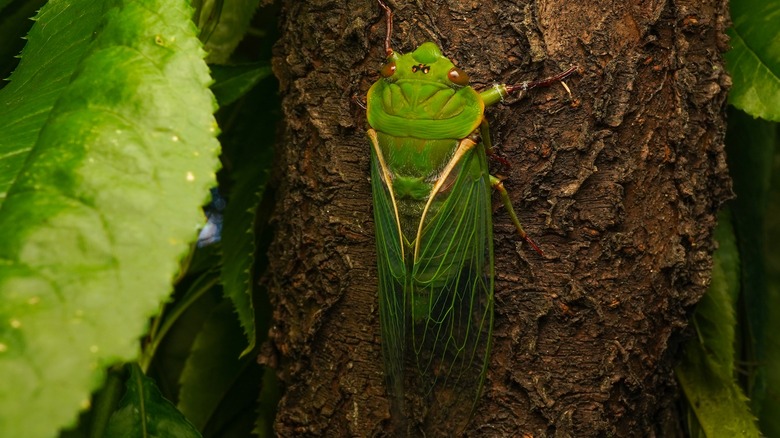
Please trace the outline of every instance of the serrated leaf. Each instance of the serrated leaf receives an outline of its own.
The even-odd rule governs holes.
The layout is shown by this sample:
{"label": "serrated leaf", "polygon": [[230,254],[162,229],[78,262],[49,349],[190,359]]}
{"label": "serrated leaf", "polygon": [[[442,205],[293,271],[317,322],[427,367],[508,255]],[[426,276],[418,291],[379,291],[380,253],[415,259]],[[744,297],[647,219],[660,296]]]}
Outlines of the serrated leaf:
{"label": "serrated leaf", "polygon": [[242,370],[251,359],[238,360],[238,357],[244,346],[241,329],[234,317],[231,303],[227,300],[213,310],[196,337],[180,378],[180,390],[178,407],[199,430],[203,430]]}
{"label": "serrated leaf", "polygon": [[164,399],[153,380],[145,376],[137,365],[129,366],[130,372],[126,385],[127,389],[118,409],[111,417],[105,436],[113,438],[201,438],[200,433],[168,400]]}
{"label": "serrated leaf", "polygon": [[267,210],[256,223],[256,215],[259,203],[263,197],[270,173],[279,103],[275,91],[277,86],[275,81],[265,80],[251,90],[243,105],[234,105],[228,108],[229,114],[220,114],[232,122],[231,127],[221,138],[224,146],[223,159],[227,164],[226,168],[230,185],[229,198],[224,215],[222,241],[223,257],[221,278],[225,295],[232,301],[249,344],[242,354],[246,354],[254,348],[258,332],[262,340],[266,334],[270,310],[262,305],[258,310],[261,316],[256,328],[254,300],[256,279],[254,275],[257,233],[267,222]]}
{"label": "serrated leaf", "polygon": [[714,369],[705,351],[699,347],[686,348],[684,355],[684,365],[680,365],[675,371],[689,405],[693,411],[701,429],[692,431],[690,435],[711,438],[731,438],[735,437],[748,438],[761,436],[754,419],[748,407],[747,400],[734,380],[727,380],[721,375],[713,373]]}
{"label": "serrated leaf", "polygon": [[7,1],[0,0],[0,88],[2,88],[7,84],[4,80],[8,78],[18,62],[17,56],[23,47],[25,42],[23,38],[29,31],[33,24],[31,17],[35,16],[36,12],[46,3],[45,0],[20,0],[14,3]]}
{"label": "serrated leaf", "polygon": [[[221,278],[225,295],[232,301],[247,340],[247,346],[241,354],[246,354],[254,348],[256,335],[255,318],[255,311],[253,302],[252,267],[254,261],[255,243],[254,223],[255,213],[267,183],[269,175],[270,154],[262,154],[259,158],[267,157],[268,161],[259,164],[257,169],[237,175],[238,179],[232,191],[233,195],[226,209],[224,219],[225,225],[222,238],[223,258]],[[266,166],[265,170],[260,166]]]}
{"label": "serrated leaf", "polygon": [[[0,91],[0,128],[4,134],[0,138],[0,202],[4,202],[6,194],[38,137],[41,128],[48,117],[52,107],[65,88],[78,63],[90,45],[90,41],[104,15],[104,2],[97,0],[83,1],[75,3],[60,1],[50,1],[36,17],[37,22],[28,35],[28,43],[22,52],[22,61],[10,78],[10,83]],[[72,22],[78,22],[79,26],[73,26]]]}
{"label": "serrated leaf", "polygon": [[167,296],[180,259],[203,219],[201,208],[217,166],[213,95],[206,89],[210,80],[186,0],[118,1],[101,16],[103,1],[52,1],[40,13],[11,84],[0,92],[2,132],[1,186],[9,191],[0,211],[0,373],[4,380],[0,390],[0,428],[5,436],[47,437],[74,421],[79,410],[88,407],[90,392],[102,383],[105,365],[136,358],[139,338],[145,331],[148,320]]}
{"label": "serrated leaf", "polygon": [[711,285],[707,293],[697,306],[692,320],[697,332],[699,342],[711,357],[714,365],[718,366],[724,376],[734,376],[736,325],[737,327],[736,309],[740,291],[740,259],[731,218],[731,211],[727,207],[718,215],[718,225],[715,230],[714,237],[718,243],[719,247],[713,255],[713,265]]}
{"label": "serrated leaf", "polygon": [[739,255],[728,211],[722,212],[714,235],[720,246],[713,256],[713,270],[711,286],[698,305],[692,319],[697,336],[686,343],[682,361],[675,370],[678,379],[688,401],[689,408],[695,415],[696,421],[689,421],[691,436],[704,436],[709,438],[746,437],[760,437],[759,432],[748,406],[747,399],[734,379],[734,354],[736,321],[735,310],[740,289],[740,267]]}
{"label": "serrated leaf", "polygon": [[730,3],[733,25],[728,32],[731,39],[732,48],[725,56],[727,68],[733,79],[733,86],[729,95],[729,103],[753,116],[772,121],[780,121],[780,0],[739,0]]}

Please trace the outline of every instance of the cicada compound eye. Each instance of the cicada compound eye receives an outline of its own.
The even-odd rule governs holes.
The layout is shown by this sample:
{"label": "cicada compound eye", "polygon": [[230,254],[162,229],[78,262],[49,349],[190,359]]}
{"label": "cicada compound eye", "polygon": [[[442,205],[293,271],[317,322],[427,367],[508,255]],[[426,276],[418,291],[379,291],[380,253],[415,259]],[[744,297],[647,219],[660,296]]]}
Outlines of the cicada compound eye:
{"label": "cicada compound eye", "polygon": [[449,80],[455,84],[460,86],[464,86],[468,85],[469,81],[469,77],[467,73],[457,67],[453,67],[448,73]]}
{"label": "cicada compound eye", "polygon": [[395,73],[396,69],[396,64],[393,60],[384,65],[382,69],[380,71],[380,75],[385,78],[387,78],[391,76]]}

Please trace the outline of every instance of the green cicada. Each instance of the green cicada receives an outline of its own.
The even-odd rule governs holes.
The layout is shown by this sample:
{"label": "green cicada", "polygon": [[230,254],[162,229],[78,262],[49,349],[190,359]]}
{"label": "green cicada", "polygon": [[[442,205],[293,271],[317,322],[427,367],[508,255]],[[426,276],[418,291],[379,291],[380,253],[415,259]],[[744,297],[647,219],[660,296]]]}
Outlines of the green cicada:
{"label": "green cicada", "polygon": [[402,435],[412,435],[418,427],[428,436],[451,436],[463,430],[478,399],[488,364],[493,320],[494,286],[491,187],[497,189],[518,232],[536,251],[540,251],[523,230],[500,180],[489,173],[486,153],[492,152],[488,127],[483,115],[485,107],[494,105],[513,92],[552,84],[574,73],[575,67],[553,78],[516,85],[496,85],[480,93],[469,86],[469,76],[443,55],[437,45],[428,41],[404,56],[391,49],[392,12],[379,0],[387,18],[386,61],[367,96],[368,137],[371,145],[371,169],[378,266],[381,333],[386,376],[393,403],[393,415]]}

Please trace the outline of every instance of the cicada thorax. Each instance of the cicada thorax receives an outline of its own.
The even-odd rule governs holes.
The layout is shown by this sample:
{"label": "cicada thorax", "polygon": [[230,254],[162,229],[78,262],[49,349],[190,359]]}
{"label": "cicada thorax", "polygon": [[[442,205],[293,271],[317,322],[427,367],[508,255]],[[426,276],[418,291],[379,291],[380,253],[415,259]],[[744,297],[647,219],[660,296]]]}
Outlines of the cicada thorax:
{"label": "cicada thorax", "polygon": [[410,137],[399,137],[377,131],[378,142],[391,178],[390,184],[394,193],[396,202],[407,254],[413,254],[413,247],[423,212],[437,179],[457,148],[458,140],[454,139],[447,139],[429,140]]}

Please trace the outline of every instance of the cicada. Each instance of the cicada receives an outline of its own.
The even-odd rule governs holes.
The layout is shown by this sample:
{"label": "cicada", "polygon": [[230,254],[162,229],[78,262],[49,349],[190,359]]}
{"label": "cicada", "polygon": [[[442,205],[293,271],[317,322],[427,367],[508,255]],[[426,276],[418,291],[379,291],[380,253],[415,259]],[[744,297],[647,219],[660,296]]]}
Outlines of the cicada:
{"label": "cicada", "polygon": [[514,92],[557,83],[574,72],[575,68],[545,80],[514,85],[500,84],[479,92],[469,86],[469,75],[451,62],[432,41],[424,43],[411,53],[401,54],[391,49],[392,11],[379,0],[386,13],[387,33],[385,39],[386,62],[379,72],[381,77],[368,91],[366,106],[371,154],[371,177],[377,252],[381,338],[386,378],[393,403],[392,414],[400,435],[409,436],[421,429],[428,436],[454,436],[465,428],[481,392],[488,364],[493,323],[494,285],[491,191],[496,188],[520,236],[541,253],[523,229],[500,180],[489,173],[487,155],[492,152],[489,130],[484,115],[485,108],[496,104]]}

